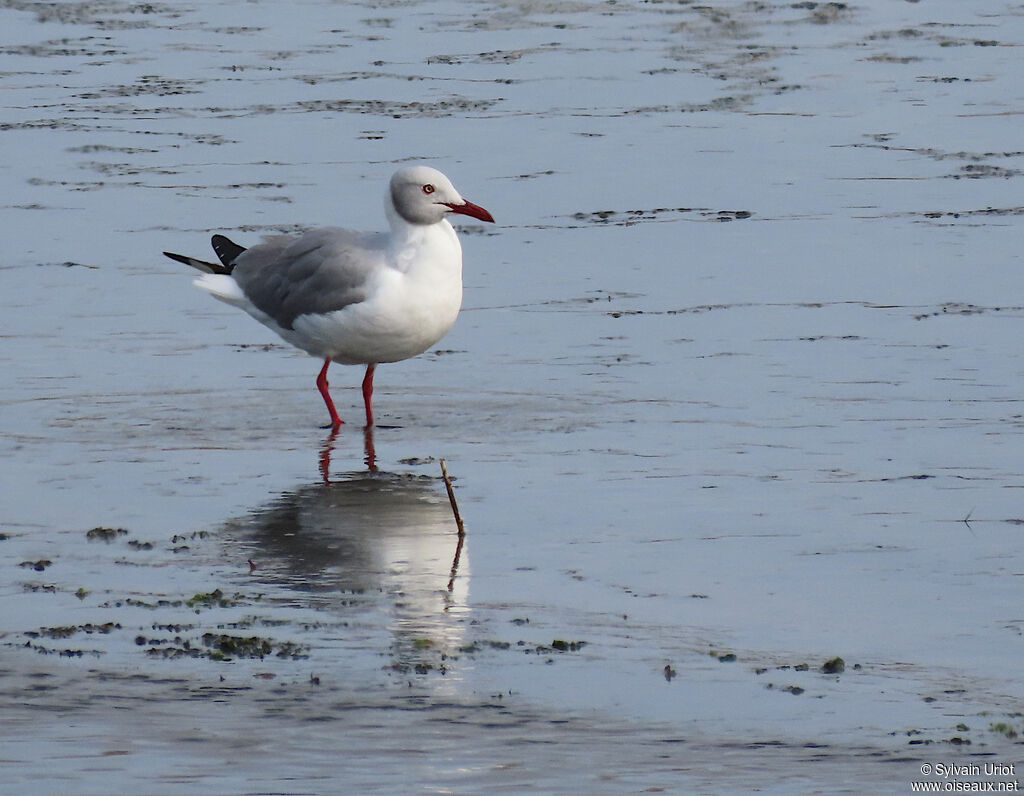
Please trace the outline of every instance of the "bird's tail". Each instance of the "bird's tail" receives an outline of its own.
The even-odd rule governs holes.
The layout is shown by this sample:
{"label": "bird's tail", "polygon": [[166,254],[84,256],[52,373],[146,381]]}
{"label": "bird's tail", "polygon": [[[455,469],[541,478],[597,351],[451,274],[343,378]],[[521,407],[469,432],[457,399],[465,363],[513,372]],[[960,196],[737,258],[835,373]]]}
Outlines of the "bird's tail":
{"label": "bird's tail", "polygon": [[247,309],[250,305],[241,288],[232,276],[226,274],[207,274],[194,279],[193,284],[205,290],[218,299],[232,305]]}

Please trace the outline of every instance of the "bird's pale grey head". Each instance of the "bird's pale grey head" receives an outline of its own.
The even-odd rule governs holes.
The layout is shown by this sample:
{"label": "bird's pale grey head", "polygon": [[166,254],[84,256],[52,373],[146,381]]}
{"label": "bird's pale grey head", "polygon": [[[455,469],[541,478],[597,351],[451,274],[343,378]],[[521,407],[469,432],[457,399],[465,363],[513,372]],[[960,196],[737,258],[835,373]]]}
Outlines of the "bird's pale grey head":
{"label": "bird's pale grey head", "polygon": [[422,225],[435,224],[451,213],[459,213],[493,223],[493,218],[487,210],[464,199],[445,175],[436,169],[422,165],[402,168],[395,172],[390,181],[389,196],[395,212],[408,223]]}

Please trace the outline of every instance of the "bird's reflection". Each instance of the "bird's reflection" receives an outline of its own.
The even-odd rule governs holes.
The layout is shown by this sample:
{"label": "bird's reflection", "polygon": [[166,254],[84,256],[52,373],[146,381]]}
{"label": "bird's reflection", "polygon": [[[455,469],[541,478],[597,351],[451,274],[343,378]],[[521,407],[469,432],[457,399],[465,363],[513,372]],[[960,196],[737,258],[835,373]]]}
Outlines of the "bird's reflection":
{"label": "bird's reflection", "polygon": [[226,539],[242,545],[253,566],[252,577],[307,594],[302,602],[321,609],[349,612],[363,608],[382,611],[393,635],[392,649],[398,663],[413,659],[427,644],[433,649],[450,649],[459,644],[466,621],[469,566],[464,548],[453,571],[459,539],[449,503],[439,480],[425,476],[375,472],[354,473],[332,481],[299,487],[282,495],[225,526]]}
{"label": "bird's reflection", "polygon": [[[319,470],[323,483],[330,483],[331,458],[335,448],[340,428],[334,427],[330,432],[320,449],[319,462]],[[376,473],[378,469],[376,463],[376,454],[374,440],[374,428],[371,424],[363,428],[364,462],[369,473]]]}

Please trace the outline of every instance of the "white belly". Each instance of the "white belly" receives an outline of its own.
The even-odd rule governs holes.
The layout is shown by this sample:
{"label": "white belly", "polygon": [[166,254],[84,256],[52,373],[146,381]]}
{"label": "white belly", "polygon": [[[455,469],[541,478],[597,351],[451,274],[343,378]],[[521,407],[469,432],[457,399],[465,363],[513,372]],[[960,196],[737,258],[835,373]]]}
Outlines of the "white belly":
{"label": "white belly", "polygon": [[296,319],[291,330],[281,330],[282,336],[294,345],[315,356],[329,358],[341,364],[362,364],[396,362],[421,354],[439,341],[451,328],[457,317],[461,304],[461,289],[425,303],[422,299],[418,302],[387,299],[384,295],[325,315],[305,315]]}

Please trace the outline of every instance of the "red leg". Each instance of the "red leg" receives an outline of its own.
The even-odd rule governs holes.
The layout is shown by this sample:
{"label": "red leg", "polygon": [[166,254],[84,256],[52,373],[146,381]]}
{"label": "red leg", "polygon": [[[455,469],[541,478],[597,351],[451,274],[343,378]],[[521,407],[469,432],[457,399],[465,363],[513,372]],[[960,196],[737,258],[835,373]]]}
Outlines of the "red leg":
{"label": "red leg", "polygon": [[366,417],[366,426],[371,428],[374,424],[374,420],[372,408],[373,378],[376,364],[368,364],[362,384],[362,388]]}
{"label": "red leg", "polygon": [[331,427],[336,430],[343,422],[340,418],[337,413],[329,392],[329,387],[326,375],[331,360],[326,358],[324,364],[316,381],[317,387],[323,397],[331,418]]}

